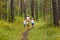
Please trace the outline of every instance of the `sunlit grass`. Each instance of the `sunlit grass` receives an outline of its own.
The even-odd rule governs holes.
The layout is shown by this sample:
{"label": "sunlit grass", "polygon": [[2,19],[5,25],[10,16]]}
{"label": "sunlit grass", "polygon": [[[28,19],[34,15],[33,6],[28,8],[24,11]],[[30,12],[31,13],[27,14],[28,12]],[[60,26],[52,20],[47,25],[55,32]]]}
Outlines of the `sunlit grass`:
{"label": "sunlit grass", "polygon": [[[41,20],[38,22],[36,22],[34,29],[29,32],[28,36],[28,40],[60,40],[60,26],[59,28],[54,26],[53,24],[47,21],[48,22],[44,22]],[[42,22],[41,23],[41,21],[42,21]]]}
{"label": "sunlit grass", "polygon": [[[44,23],[43,19],[39,19],[39,21],[35,21],[35,27],[31,30],[30,31],[28,34],[28,40],[60,40],[60,26],[59,28],[54,26],[52,23],[53,22],[45,21]],[[16,18],[14,22],[15,23],[10,23],[3,20],[0,20],[0,40],[21,40],[23,36],[23,34],[22,36],[23,32],[25,32],[29,27],[24,28],[23,25],[23,18],[19,17],[14,17]],[[30,24],[30,29],[32,27]]]}
{"label": "sunlit grass", "polygon": [[26,29],[25,30],[22,24],[22,22],[23,18],[18,17],[17,16],[14,22],[15,23],[10,23],[3,20],[0,20],[0,40],[21,40],[22,38],[22,34]]}

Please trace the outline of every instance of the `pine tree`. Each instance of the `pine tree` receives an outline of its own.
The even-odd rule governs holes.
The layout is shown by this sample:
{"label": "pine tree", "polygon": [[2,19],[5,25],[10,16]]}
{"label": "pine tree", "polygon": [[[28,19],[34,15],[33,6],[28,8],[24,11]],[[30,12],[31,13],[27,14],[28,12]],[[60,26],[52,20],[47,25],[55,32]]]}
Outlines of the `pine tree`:
{"label": "pine tree", "polygon": [[53,10],[53,19],[54,17],[53,22],[55,26],[59,26],[59,16],[58,9],[56,4],[56,0],[52,0],[52,4]]}
{"label": "pine tree", "polygon": [[31,15],[34,19],[34,0],[31,0],[30,4],[31,6]]}
{"label": "pine tree", "polygon": [[14,0],[11,0],[11,19],[10,19],[12,23],[14,20]]}

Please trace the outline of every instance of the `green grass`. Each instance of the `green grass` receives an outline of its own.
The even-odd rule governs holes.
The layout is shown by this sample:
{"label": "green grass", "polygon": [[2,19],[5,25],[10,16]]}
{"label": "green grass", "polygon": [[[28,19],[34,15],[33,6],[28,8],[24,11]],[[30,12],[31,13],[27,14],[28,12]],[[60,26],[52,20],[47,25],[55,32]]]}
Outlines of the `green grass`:
{"label": "green grass", "polygon": [[48,22],[44,22],[41,20],[37,23],[36,21],[35,28],[30,31],[28,35],[28,40],[60,40],[60,28],[56,27],[53,25],[51,24],[53,23]]}
{"label": "green grass", "polygon": [[23,18],[17,17],[16,18],[16,19],[14,23],[10,23],[3,20],[0,20],[0,40],[21,40],[22,38],[22,34],[26,29],[25,30],[22,24],[22,22]]}
{"label": "green grass", "polygon": [[[60,27],[58,28],[59,27],[54,27],[54,26],[51,22],[47,22],[49,21],[44,22],[43,19],[38,20],[40,21],[35,21],[35,26],[28,34],[28,40],[60,40]],[[23,36],[22,33],[26,31],[28,28],[29,27],[24,28],[22,22],[23,24],[23,19],[24,18],[18,17],[17,16],[14,22],[15,23],[10,23],[3,20],[0,20],[0,40],[21,40]]]}

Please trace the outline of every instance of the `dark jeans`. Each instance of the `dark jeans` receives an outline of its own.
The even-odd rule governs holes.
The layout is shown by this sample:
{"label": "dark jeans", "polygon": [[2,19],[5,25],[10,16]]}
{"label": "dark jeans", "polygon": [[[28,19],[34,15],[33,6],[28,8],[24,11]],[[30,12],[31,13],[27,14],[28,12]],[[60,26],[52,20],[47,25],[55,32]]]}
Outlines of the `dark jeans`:
{"label": "dark jeans", "polygon": [[26,25],[27,24],[24,24],[24,28]]}
{"label": "dark jeans", "polygon": [[32,23],[32,27],[34,27],[34,23]]}

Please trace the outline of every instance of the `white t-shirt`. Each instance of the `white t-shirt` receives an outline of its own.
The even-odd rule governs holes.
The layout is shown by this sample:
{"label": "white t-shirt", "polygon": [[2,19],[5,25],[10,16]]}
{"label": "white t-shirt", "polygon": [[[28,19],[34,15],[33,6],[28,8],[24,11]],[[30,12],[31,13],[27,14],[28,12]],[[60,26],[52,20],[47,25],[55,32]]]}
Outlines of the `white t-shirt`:
{"label": "white t-shirt", "polygon": [[30,20],[30,17],[27,17],[27,20]]}
{"label": "white t-shirt", "polygon": [[26,24],[26,21],[24,21],[24,24]]}
{"label": "white t-shirt", "polygon": [[34,20],[31,20],[31,23],[34,23]]}

